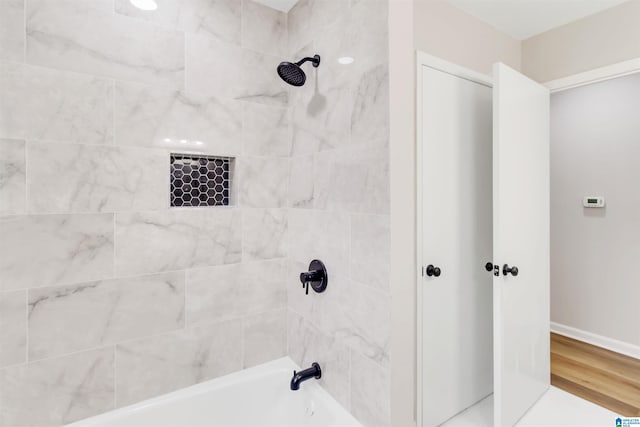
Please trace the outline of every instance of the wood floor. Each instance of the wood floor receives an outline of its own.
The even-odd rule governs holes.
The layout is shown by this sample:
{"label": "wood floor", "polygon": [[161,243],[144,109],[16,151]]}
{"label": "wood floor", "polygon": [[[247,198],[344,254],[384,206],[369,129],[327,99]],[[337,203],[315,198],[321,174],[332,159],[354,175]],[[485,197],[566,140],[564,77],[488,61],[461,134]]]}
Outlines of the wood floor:
{"label": "wood floor", "polygon": [[629,357],[559,335],[551,333],[551,381],[552,385],[627,417],[640,417],[640,360]]}

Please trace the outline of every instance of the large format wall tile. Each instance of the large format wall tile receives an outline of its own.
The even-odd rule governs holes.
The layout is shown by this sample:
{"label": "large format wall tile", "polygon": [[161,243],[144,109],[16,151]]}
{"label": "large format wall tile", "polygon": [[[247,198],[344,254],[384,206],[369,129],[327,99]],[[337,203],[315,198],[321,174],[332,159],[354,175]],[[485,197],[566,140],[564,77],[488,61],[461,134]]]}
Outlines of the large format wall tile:
{"label": "large format wall tile", "polygon": [[209,37],[188,35],[186,42],[186,69],[185,84],[188,92],[284,107],[288,105],[288,87],[278,76],[275,69],[281,60],[277,57],[243,49],[237,46],[222,43]]}
{"label": "large format wall tile", "polygon": [[240,78],[238,92],[235,98],[247,101],[270,105],[281,106],[287,106],[289,97],[289,86],[281,80],[274,68],[283,60],[282,57],[268,55],[247,50],[243,50],[242,55],[242,71]]}
{"label": "large format wall tile", "polygon": [[24,213],[25,209],[26,185],[26,172],[25,141],[17,140],[0,139],[0,215]]}
{"label": "large format wall tile", "polygon": [[242,368],[242,320],[236,320],[149,338],[117,345],[116,352],[116,371],[117,407],[122,406],[226,374]]}
{"label": "large format wall tile", "polygon": [[26,299],[26,291],[14,291],[12,292],[0,292],[0,368],[10,365],[22,363],[26,361],[27,336]]}
{"label": "large format wall tile", "polygon": [[365,357],[363,357],[354,352],[351,352],[351,410],[354,416],[361,422],[368,427],[390,427],[390,412],[391,412],[389,395],[390,389],[390,384],[389,371],[377,365]]}
{"label": "large format wall tile", "polygon": [[116,253],[115,257],[116,273],[120,275],[127,275],[151,273],[197,267],[236,263],[241,261],[241,213],[235,209],[223,208],[201,210],[177,209],[161,212],[116,213]]}
{"label": "large format wall tile", "polygon": [[247,261],[265,259],[281,258],[287,255],[286,247],[287,239],[287,211],[278,209],[245,209],[243,213],[243,260]]}
{"label": "large format wall tile", "polygon": [[[308,298],[298,287],[294,282],[298,274],[306,268],[307,262],[291,262],[287,280],[288,300],[289,307],[316,325],[322,332],[339,341],[353,350],[372,359],[382,366],[388,366],[390,341],[390,331],[389,294],[383,293],[336,274],[331,274],[329,284],[321,298]],[[326,264],[328,270],[332,272],[330,264]]]}
{"label": "large format wall tile", "polygon": [[244,72],[242,62],[242,51],[240,47],[221,42],[211,37],[191,35],[187,35],[186,42],[185,63],[186,67],[185,76],[185,87],[188,93],[197,93],[207,96],[213,96],[230,99],[235,98],[239,90],[240,80],[240,75]]}
{"label": "large format wall tile", "polygon": [[117,13],[145,20],[167,28],[181,30],[189,33],[204,34],[219,40],[239,45],[241,38],[241,0],[157,0],[158,7],[154,12],[143,11],[133,6],[129,0],[115,0],[115,9]]}
{"label": "large format wall tile", "polygon": [[246,157],[238,160],[237,164],[240,207],[285,207],[287,203],[287,186],[289,178],[289,159],[257,157]]}
{"label": "large format wall tile", "polygon": [[271,156],[288,157],[290,152],[291,138],[289,127],[290,122],[289,117],[289,110],[285,108],[251,103],[243,103],[243,140],[244,154],[251,156]]}
{"label": "large format wall tile", "polygon": [[79,353],[68,356],[36,362],[0,370],[0,426],[21,426],[55,427],[113,409],[114,399],[114,354],[113,347]]}
{"label": "large format wall tile", "polygon": [[319,49],[316,42],[306,46],[299,52],[294,54],[295,58],[307,56],[314,52],[321,52],[323,57],[320,67],[307,69],[307,83],[302,87],[291,92],[290,102],[292,113],[292,154],[297,156],[344,146],[350,142],[351,122],[351,113],[353,105],[353,91],[349,79],[344,76],[351,76],[350,69],[337,63],[337,57],[326,58],[330,50]]}
{"label": "large format wall tile", "polygon": [[289,52],[294,52],[299,50],[303,46],[308,43],[315,37],[321,35],[328,25],[339,20],[343,16],[348,13],[350,2],[337,0],[299,0],[290,11],[288,14],[288,24]]}
{"label": "large format wall tile", "polygon": [[100,144],[113,143],[113,83],[105,79],[21,64],[0,62],[0,136],[10,138],[49,140]]}
{"label": "large format wall tile", "polygon": [[37,215],[0,218],[0,289],[6,290],[45,286],[60,283],[74,283],[101,279],[113,276],[113,214],[84,214],[82,215]]}
{"label": "large format wall tile", "polygon": [[242,46],[256,51],[283,57],[287,55],[287,14],[250,0],[241,0],[242,4]]}
{"label": "large format wall tile", "polygon": [[247,263],[188,270],[187,275],[186,306],[186,317],[187,325],[237,318],[286,307],[287,299],[285,284],[285,270],[282,260],[267,261]]}
{"label": "large format wall tile", "polygon": [[24,61],[25,28],[24,27],[24,0],[0,0],[0,60]]}
{"label": "large format wall tile", "polygon": [[357,86],[354,96],[354,105],[351,120],[351,133],[352,143],[356,144],[360,143],[367,144],[378,141],[386,141],[389,137],[389,87],[388,66],[385,64],[376,67],[363,74]]}
{"label": "large format wall tile", "polygon": [[154,275],[86,283],[75,285],[34,289],[29,291],[29,359],[33,360],[100,346],[178,329],[184,327],[184,272],[172,272]]}
{"label": "large format wall tile", "polygon": [[26,55],[28,63],[110,77],[118,79],[150,83],[169,84],[176,87],[182,87],[184,72],[184,34],[167,30],[109,12],[103,10],[94,4],[80,0],[29,0],[27,4],[27,23]]}
{"label": "large format wall tile", "polygon": [[50,144],[28,143],[27,152],[29,162],[27,183],[28,193],[28,208],[30,213],[56,212],[60,213],[75,212],[105,212],[139,210],[164,209],[169,206],[169,157],[166,151],[136,148],[127,148],[70,144]]}
{"label": "large format wall tile", "polygon": [[238,155],[242,149],[242,115],[240,102],[236,101],[149,86],[118,82],[116,86],[116,102],[115,125],[116,145],[140,145],[161,147],[176,150],[201,151],[208,154],[223,155]]}
{"label": "large format wall tile", "polygon": [[289,253],[292,260],[308,264],[310,260],[319,259],[323,261],[332,275],[337,274],[344,277],[348,276],[349,269],[350,219],[347,213],[292,209],[289,213]]}
{"label": "large format wall tile", "polygon": [[308,209],[313,208],[314,202],[314,159],[313,155],[304,156],[291,157],[288,196],[289,207],[296,208],[304,208]]}
{"label": "large format wall tile", "polygon": [[319,362],[323,371],[320,382],[348,411],[350,407],[350,350],[337,339],[322,332],[309,321],[290,309],[288,315],[288,354],[299,366],[308,367],[314,362]]}
{"label": "large format wall tile", "polygon": [[244,355],[243,367],[249,367],[257,365],[282,357],[286,356],[287,330],[286,324],[287,320],[287,312],[286,307],[282,309],[259,314],[246,318],[243,325]]}
{"label": "large format wall tile", "polygon": [[388,216],[374,215],[351,215],[351,241],[350,245],[351,251],[350,263],[351,277],[361,283],[389,293],[390,265],[390,222]]}
{"label": "large format wall tile", "polygon": [[389,176],[389,162],[387,140],[383,140],[380,144],[354,145],[341,149],[322,152],[315,156],[314,173],[314,208],[319,209],[365,213],[388,214],[390,209]]}

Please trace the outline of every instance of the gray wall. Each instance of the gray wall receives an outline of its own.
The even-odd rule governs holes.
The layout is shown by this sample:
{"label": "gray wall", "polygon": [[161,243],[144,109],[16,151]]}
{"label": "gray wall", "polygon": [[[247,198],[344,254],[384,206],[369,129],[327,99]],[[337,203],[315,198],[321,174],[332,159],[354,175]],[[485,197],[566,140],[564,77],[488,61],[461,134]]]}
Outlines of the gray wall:
{"label": "gray wall", "polygon": [[[287,15],[246,0],[196,1],[160,1],[157,13],[141,13],[126,0],[28,0],[0,1],[0,400],[0,424],[14,427],[27,425],[56,426],[286,355],[286,243],[289,158],[288,88],[276,77],[275,66],[287,53]],[[169,209],[168,153],[171,149],[237,156],[237,194],[235,207]]]}
{"label": "gray wall", "polygon": [[[296,58],[317,52],[322,55],[322,63],[317,71],[309,72],[307,84],[303,88],[291,90],[292,150],[289,194],[292,208],[289,213],[290,246],[288,288],[288,352],[294,360],[304,365],[316,360],[324,363],[323,385],[366,426],[388,426],[390,422],[390,384],[389,167],[388,21],[387,0],[334,1],[318,0],[301,0],[289,13],[289,55]],[[330,278],[326,293],[305,295],[296,277],[314,257],[326,262]],[[338,64],[337,58],[349,55],[356,60],[348,66]]]}
{"label": "gray wall", "polygon": [[[553,261],[551,267],[551,321],[640,347],[640,332],[637,319],[637,306],[640,296],[636,268],[640,253],[640,196],[638,192],[640,148],[640,122],[637,115],[640,110],[640,73],[557,93],[551,98],[551,255]],[[581,207],[583,196],[605,196],[606,209],[589,209]]]}

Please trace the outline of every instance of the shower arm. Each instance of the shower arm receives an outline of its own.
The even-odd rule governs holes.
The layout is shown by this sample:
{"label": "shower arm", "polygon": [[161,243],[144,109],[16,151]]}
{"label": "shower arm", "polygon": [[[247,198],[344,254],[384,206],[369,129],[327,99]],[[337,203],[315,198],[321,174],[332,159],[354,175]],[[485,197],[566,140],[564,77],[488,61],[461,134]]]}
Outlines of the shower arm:
{"label": "shower arm", "polygon": [[318,55],[313,56],[315,57],[306,57],[295,63],[298,66],[300,66],[306,62],[307,62],[311,61],[313,64],[313,66],[317,68],[319,66],[320,60],[320,56]]}

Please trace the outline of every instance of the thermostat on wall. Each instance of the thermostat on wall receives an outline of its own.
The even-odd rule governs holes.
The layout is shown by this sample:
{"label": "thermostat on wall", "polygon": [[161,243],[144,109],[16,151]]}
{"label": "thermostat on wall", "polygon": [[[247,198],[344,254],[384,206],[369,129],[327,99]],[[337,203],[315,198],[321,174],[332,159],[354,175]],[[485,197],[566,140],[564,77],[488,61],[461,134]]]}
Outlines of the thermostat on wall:
{"label": "thermostat on wall", "polygon": [[588,196],[583,198],[583,206],[587,208],[601,208],[605,206],[605,199],[602,197]]}

